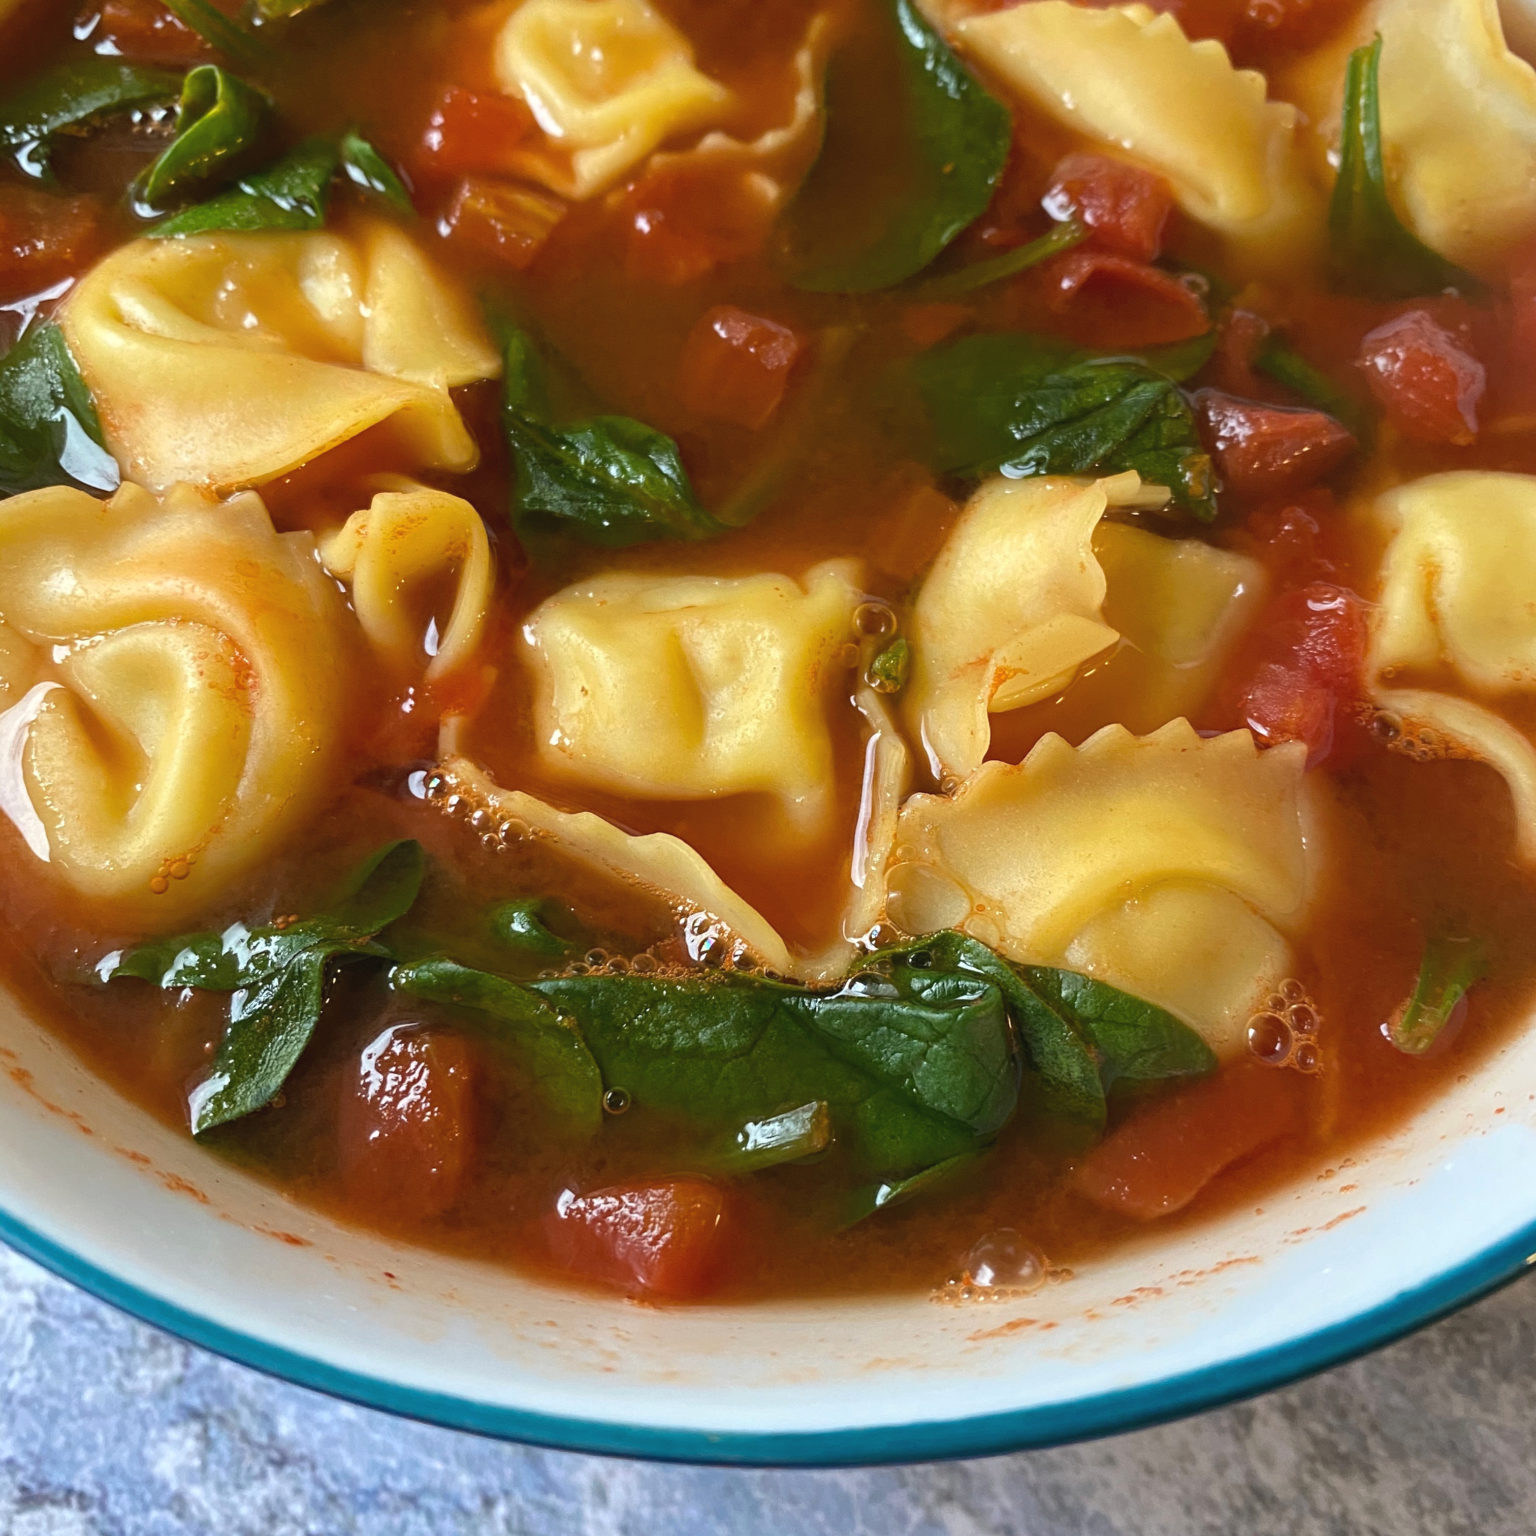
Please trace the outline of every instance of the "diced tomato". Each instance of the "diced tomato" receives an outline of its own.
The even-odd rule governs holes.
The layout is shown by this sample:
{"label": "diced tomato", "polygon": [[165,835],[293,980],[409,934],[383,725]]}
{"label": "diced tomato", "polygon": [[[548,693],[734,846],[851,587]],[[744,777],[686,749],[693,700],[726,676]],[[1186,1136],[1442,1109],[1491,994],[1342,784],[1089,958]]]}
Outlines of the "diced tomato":
{"label": "diced tomato", "polygon": [[472,1048],[462,1036],[414,1023],[396,1023],[383,1030],[363,1051],[355,1073],[345,1085],[338,1122],[339,1154],[344,1181],[352,1196],[369,1207],[405,1220],[420,1221],[439,1215],[458,1200],[471,1167],[477,1143],[476,1062]]}
{"label": "diced tomato", "polygon": [[1068,155],[1056,166],[1041,205],[1057,220],[1075,219],[1089,231],[1090,242],[1107,251],[1143,262],[1151,262],[1160,254],[1164,229],[1173,206],[1172,190],[1163,178],[1130,163],[1099,154],[1080,152]]}
{"label": "diced tomato", "polygon": [[803,343],[793,330],[771,320],[729,305],[711,308],[694,327],[683,349],[679,391],[685,406],[696,414],[756,430],[766,425],[782,402],[791,372],[801,352]]}
{"label": "diced tomato", "polygon": [[1240,550],[1260,560],[1277,584],[1290,587],[1331,575],[1335,566],[1324,550],[1324,528],[1337,522],[1337,508],[1332,493],[1325,488],[1315,487],[1298,496],[1276,500],[1257,507],[1234,532],[1234,542]]}
{"label": "diced tomato", "polygon": [[1210,328],[1210,320],[1200,295],[1176,276],[1148,264],[1105,252],[1073,249],[1037,269],[1049,310],[1059,317],[1074,342],[1099,350],[1127,349],[1165,344],[1198,336]]}
{"label": "diced tomato", "polygon": [[433,106],[411,165],[420,172],[445,179],[512,174],[515,169],[514,151],[527,139],[536,126],[531,112],[523,101],[495,92],[476,92],[457,86],[448,86]]}
{"label": "diced tomato", "polygon": [[530,265],[567,210],[564,201],[521,184],[469,176],[459,184],[438,225],[443,236],[471,247],[519,271]]}
{"label": "diced tomato", "polygon": [[1309,767],[1319,763],[1333,751],[1363,691],[1362,673],[1368,633],[1365,603],[1349,589],[1326,582],[1314,582],[1303,588],[1286,592],[1269,605],[1241,659],[1230,692],[1233,714],[1268,745],[1300,740],[1307,746]]}
{"label": "diced tomato", "polygon": [[626,226],[626,271],[631,278],[673,286],[696,281],[720,266],[749,257],[761,247],[771,225],[772,211],[740,169],[723,169],[717,164],[679,160],[647,174],[627,195],[621,207]]}
{"label": "diced tomato", "polygon": [[1275,406],[1242,399],[1214,389],[1198,390],[1194,400],[1204,436],[1225,488],[1241,498],[1252,500],[1293,494],[1341,466],[1357,446],[1354,436],[1333,417],[1316,410]]}
{"label": "diced tomato", "polygon": [[212,58],[214,51],[199,34],[172,14],[160,0],[103,0],[87,7],[78,24],[81,32],[96,45],[109,44],[117,53],[130,60],[167,65],[193,64]]}
{"label": "diced tomato", "polygon": [[1268,321],[1254,312],[1234,306],[1224,314],[1219,324],[1216,346],[1208,367],[1208,375],[1219,388],[1230,394],[1245,398],[1260,398],[1265,392],[1265,386],[1256,370],[1255,361],[1260,347],[1268,336],[1271,328]]}
{"label": "diced tomato", "polygon": [[903,332],[919,348],[925,350],[946,339],[970,319],[972,311],[964,305],[945,302],[930,302],[911,305],[902,311],[900,321]]}
{"label": "diced tomato", "polygon": [[1407,436],[1426,442],[1466,445],[1475,441],[1478,428],[1477,408],[1486,389],[1486,371],[1466,342],[1424,308],[1415,308],[1380,325],[1364,337],[1357,360],[1373,393],[1390,418]]}
{"label": "diced tomato", "polygon": [[100,248],[103,209],[92,196],[64,196],[37,188],[0,184],[0,303],[40,292],[83,271]]}
{"label": "diced tomato", "polygon": [[702,1178],[684,1177],[613,1186],[583,1194],[566,1191],[545,1226],[554,1256],[571,1271],[638,1296],[687,1301],[707,1294],[716,1282],[723,1263],[729,1233],[727,1197],[721,1187]]}
{"label": "diced tomato", "polygon": [[1283,1136],[1296,1123],[1300,1076],[1246,1060],[1226,1067],[1211,1078],[1179,1090],[1136,1110],[1084,1159],[1073,1179],[1077,1190],[1098,1205],[1145,1222],[1183,1210],[1217,1175]]}

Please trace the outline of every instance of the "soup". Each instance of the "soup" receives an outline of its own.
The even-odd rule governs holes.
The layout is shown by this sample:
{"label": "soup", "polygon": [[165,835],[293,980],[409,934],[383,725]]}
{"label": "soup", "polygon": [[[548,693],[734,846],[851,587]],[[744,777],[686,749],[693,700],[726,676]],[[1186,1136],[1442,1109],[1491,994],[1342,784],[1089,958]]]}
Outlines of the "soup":
{"label": "soup", "polygon": [[86,0],[0,0],[0,838],[4,980],[124,1094],[307,1203],[412,1240],[662,1302],[885,1289],[1012,1293],[1065,1277],[1109,1248],[1335,1166],[1492,1046],[1529,1006],[1536,897],[1536,393],[1536,72],[1504,45],[1490,0],[1223,0],[1143,6],[893,0]]}

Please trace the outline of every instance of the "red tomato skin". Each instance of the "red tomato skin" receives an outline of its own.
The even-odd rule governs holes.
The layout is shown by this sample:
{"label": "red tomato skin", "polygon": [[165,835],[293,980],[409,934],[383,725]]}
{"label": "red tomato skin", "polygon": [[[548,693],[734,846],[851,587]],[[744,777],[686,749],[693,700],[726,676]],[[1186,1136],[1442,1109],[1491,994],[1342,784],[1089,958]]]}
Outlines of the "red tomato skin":
{"label": "red tomato skin", "polygon": [[1473,443],[1478,433],[1478,408],[1487,387],[1486,369],[1461,339],[1424,308],[1414,308],[1378,326],[1363,338],[1357,361],[1375,398],[1395,425],[1407,436],[1419,441],[1464,446]]}
{"label": "red tomato skin", "polygon": [[771,213],[744,176],[683,162],[653,169],[634,186],[619,206],[625,225],[625,269],[629,277],[663,286],[682,286],[699,280],[722,266],[749,257],[761,248],[771,225]]}
{"label": "red tomato skin", "polygon": [[78,24],[82,30],[89,28],[88,36],[94,45],[111,44],[122,57],[137,62],[171,65],[188,65],[206,61],[214,56],[214,51],[198,33],[174,16],[160,0],[102,0],[102,4],[86,7]]}
{"label": "red tomato skin", "polygon": [[68,196],[31,187],[0,184],[0,303],[38,293],[82,272],[100,249],[103,211],[99,202],[91,196]]}
{"label": "red tomato skin", "polygon": [[1148,1222],[1184,1209],[1218,1174],[1283,1136],[1296,1123],[1298,1075],[1255,1062],[1241,1061],[1222,1068],[1215,1076],[1171,1093],[1136,1110],[1085,1158],[1072,1178],[1075,1189],[1099,1207]]}
{"label": "red tomato skin", "polygon": [[1295,494],[1341,466],[1358,447],[1354,436],[1334,418],[1317,410],[1276,406],[1234,397],[1216,389],[1199,390],[1194,398],[1203,433],[1225,489],[1249,501]]}
{"label": "red tomato skin", "polygon": [[478,92],[451,85],[444,90],[431,111],[411,164],[418,174],[450,180],[465,177],[507,175],[515,172],[514,152],[535,128],[532,114],[522,101],[493,92]]}
{"label": "red tomato skin", "polygon": [[1096,350],[1111,351],[1167,344],[1200,335],[1208,330],[1211,322],[1199,293],[1169,272],[1119,255],[1079,248],[1063,253],[1024,278],[1043,285],[1046,306],[1074,342]]}
{"label": "red tomato skin", "polygon": [[1337,525],[1338,508],[1332,493],[1323,487],[1314,487],[1296,496],[1277,499],[1257,506],[1234,532],[1234,546],[1262,562],[1277,586],[1293,587],[1333,576],[1337,567],[1326,551],[1325,528]]}
{"label": "red tomato skin", "polygon": [[1309,768],[1325,760],[1341,742],[1342,729],[1351,721],[1352,707],[1363,695],[1362,674],[1368,634],[1365,602],[1347,588],[1320,581],[1279,596],[1255,628],[1255,637],[1233,689],[1232,714],[1268,746],[1299,740],[1307,746]]}
{"label": "red tomato skin", "polygon": [[347,1191],[361,1206],[410,1222],[430,1221],[451,1207],[463,1193],[478,1144],[477,1061],[472,1046],[461,1036],[422,1025],[403,1022],[389,1025],[363,1050],[354,1073],[348,1074],[338,1118],[340,1164]]}
{"label": "red tomato skin", "polygon": [[726,1193],[713,1182],[696,1176],[620,1184],[586,1193],[564,1192],[544,1226],[552,1254],[567,1270],[639,1298],[682,1301],[700,1298],[713,1290],[724,1262],[729,1231],[729,1208]]}
{"label": "red tomato skin", "polygon": [[697,322],[684,346],[680,374],[680,395],[687,408],[698,415],[756,430],[766,425],[780,406],[803,345],[795,331],[774,321],[727,304],[711,309]]}
{"label": "red tomato skin", "polygon": [[562,201],[523,185],[487,177],[469,176],[457,185],[439,221],[439,231],[446,239],[471,248],[514,270],[525,270],[535,259],[550,235],[562,220],[567,209]]}
{"label": "red tomato skin", "polygon": [[1063,158],[1056,166],[1041,205],[1057,221],[1074,219],[1089,232],[1089,242],[1108,252],[1142,262],[1151,262],[1160,254],[1165,227],[1174,204],[1171,189],[1164,179],[1136,165],[1099,154],[1078,151]]}

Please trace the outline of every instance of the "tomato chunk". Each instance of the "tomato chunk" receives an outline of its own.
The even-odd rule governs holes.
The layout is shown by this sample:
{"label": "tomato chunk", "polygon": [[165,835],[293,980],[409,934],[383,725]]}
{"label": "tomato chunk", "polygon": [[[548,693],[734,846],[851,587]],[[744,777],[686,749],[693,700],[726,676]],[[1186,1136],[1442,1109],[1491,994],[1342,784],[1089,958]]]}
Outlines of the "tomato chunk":
{"label": "tomato chunk", "polygon": [[170,12],[160,0],[103,0],[100,4],[87,7],[78,24],[81,33],[88,36],[97,47],[108,44],[125,58],[142,62],[172,65],[192,64],[211,58],[214,51],[199,34]]}
{"label": "tomato chunk", "polygon": [[1281,1137],[1296,1123],[1298,1075],[1256,1063],[1242,1062],[1223,1069],[1213,1077],[1170,1094],[1137,1110],[1089,1154],[1073,1176],[1076,1189],[1096,1204],[1145,1222],[1183,1210],[1218,1174]]}
{"label": "tomato chunk", "polygon": [[1309,767],[1329,756],[1363,691],[1361,678],[1368,636],[1365,604],[1352,590],[1326,582],[1314,582],[1303,588],[1282,594],[1271,606],[1258,625],[1234,691],[1236,717],[1269,745],[1298,740],[1307,746]]}
{"label": "tomato chunk", "polygon": [[1314,488],[1295,497],[1280,499],[1258,506],[1235,532],[1236,547],[1260,560],[1280,585],[1293,586],[1331,575],[1335,566],[1324,550],[1324,526],[1337,520],[1337,507],[1333,495],[1325,488]]}
{"label": "tomato chunk", "polygon": [[685,406],[699,415],[757,430],[766,425],[780,405],[803,345],[795,332],[779,323],[732,306],[716,306],[700,318],[684,346],[679,390]]}
{"label": "tomato chunk", "polygon": [[771,223],[772,212],[747,178],[738,171],[725,172],[706,162],[681,161],[651,171],[630,192],[622,205],[626,224],[626,271],[631,277],[672,287],[696,281],[720,266],[749,256],[761,247]]}
{"label": "tomato chunk", "polygon": [[391,1023],[363,1050],[355,1073],[346,1081],[338,1123],[340,1162],[348,1193],[369,1208],[410,1221],[430,1219],[452,1206],[461,1194],[475,1155],[477,1139],[477,1066],[473,1050],[464,1037],[417,1023]]}
{"label": "tomato chunk", "polygon": [[1092,242],[1108,252],[1149,263],[1160,253],[1164,229],[1173,206],[1172,190],[1163,178],[1135,165],[1100,154],[1082,152],[1070,154],[1057,164],[1041,205],[1057,220],[1075,219],[1087,229]]}
{"label": "tomato chunk", "polygon": [[566,1191],[545,1226],[554,1256],[571,1271],[638,1296],[682,1300],[703,1296],[713,1289],[723,1262],[729,1231],[726,1194],[719,1186],[702,1178],[684,1177],[618,1185],[582,1194]]}
{"label": "tomato chunk", "polygon": [[1209,329],[1210,320],[1200,295],[1174,275],[1140,261],[1100,251],[1074,249],[1038,269],[1045,286],[1047,308],[1060,317],[1074,342],[1099,350],[1129,349],[1165,344],[1197,336]]}
{"label": "tomato chunk", "polygon": [[529,136],[535,126],[532,114],[523,101],[497,93],[483,93],[449,85],[432,108],[413,163],[419,170],[446,178],[506,174],[513,172],[512,152]]}
{"label": "tomato chunk", "polygon": [[0,302],[37,293],[81,272],[94,257],[101,243],[102,207],[92,196],[65,196],[30,187],[0,184]]}
{"label": "tomato chunk", "polygon": [[446,238],[467,245],[519,271],[529,266],[567,211],[563,201],[520,184],[470,176],[459,183],[438,225]]}
{"label": "tomato chunk", "polygon": [[1384,323],[1364,337],[1357,360],[1374,395],[1394,423],[1408,436],[1425,442],[1467,445],[1475,440],[1478,429],[1477,409],[1486,388],[1486,370],[1464,341],[1424,309],[1415,308]]}
{"label": "tomato chunk", "polygon": [[1207,444],[1225,487],[1240,497],[1252,500],[1295,493],[1338,468],[1358,446],[1353,435],[1333,417],[1312,409],[1273,406],[1238,398],[1212,388],[1196,392],[1195,403]]}

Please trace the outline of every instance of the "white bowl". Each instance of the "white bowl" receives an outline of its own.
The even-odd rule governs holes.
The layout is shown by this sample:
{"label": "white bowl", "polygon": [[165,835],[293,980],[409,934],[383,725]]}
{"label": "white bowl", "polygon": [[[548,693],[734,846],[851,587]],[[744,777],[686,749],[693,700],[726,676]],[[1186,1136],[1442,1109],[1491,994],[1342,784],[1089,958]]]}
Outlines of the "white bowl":
{"label": "white bowl", "polygon": [[144,1319],[238,1360],[340,1396],[446,1425],[573,1449],[703,1461],[810,1465],[975,1455],[1120,1431],[1256,1392],[1384,1342],[1486,1292],[1536,1260],[1536,1030],[1512,1041],[1390,1138],[1366,1147],[1347,1165],[1193,1231],[1159,1233],[1026,1299],[942,1305],[923,1297],[661,1310],[550,1288],[488,1266],[405,1248],[331,1222],[219,1161],[115,1095],[56,1040],[0,999],[0,1237],[60,1274]]}

